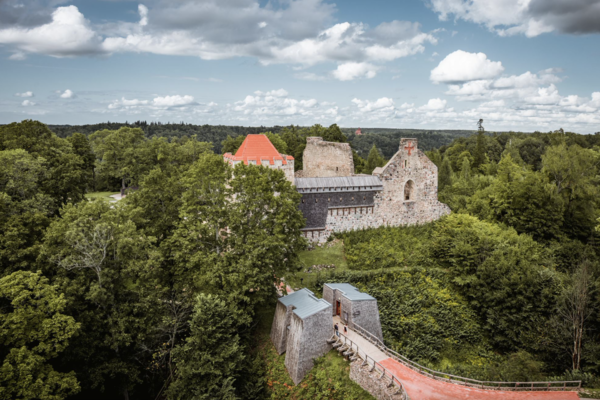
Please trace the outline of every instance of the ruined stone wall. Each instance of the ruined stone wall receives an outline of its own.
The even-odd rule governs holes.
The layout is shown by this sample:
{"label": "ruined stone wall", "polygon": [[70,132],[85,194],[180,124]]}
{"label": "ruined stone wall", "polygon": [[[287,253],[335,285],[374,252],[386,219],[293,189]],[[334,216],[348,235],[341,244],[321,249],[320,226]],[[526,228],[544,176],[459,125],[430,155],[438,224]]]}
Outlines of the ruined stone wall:
{"label": "ruined stone wall", "polygon": [[295,176],[302,177],[325,177],[350,176],[354,174],[354,166],[351,148],[348,143],[325,142],[321,137],[308,137],[306,147],[303,153],[303,170]]}
{"label": "ruined stone wall", "polygon": [[[439,202],[437,197],[438,171],[437,166],[421,151],[417,149],[417,139],[402,139],[399,150],[384,167],[377,171],[375,175],[379,177],[383,184],[383,191],[376,193],[374,200],[374,206],[372,210],[351,206],[339,209],[329,209],[325,225],[325,229],[315,234],[311,232],[305,232],[305,236],[310,240],[316,242],[325,242],[332,232],[339,232],[383,226],[396,226],[422,224],[436,220],[450,213],[450,208],[446,205]],[[407,201],[406,190],[407,184],[412,187]]]}
{"label": "ruined stone wall", "polygon": [[369,371],[370,367],[369,365],[362,366],[362,360],[359,359],[351,363],[350,368],[350,373],[349,375],[350,379],[358,384],[365,390],[378,400],[384,400],[397,399],[402,396],[394,395],[398,388],[396,385],[389,387],[386,386],[391,382],[389,378],[380,379],[381,373],[377,369],[371,372]]}
{"label": "ruined stone wall", "polygon": [[285,362],[286,367],[294,383],[297,385],[312,368],[314,364],[314,359],[323,356],[331,349],[327,341],[333,333],[330,307],[325,309],[309,316],[302,320],[297,315],[293,314],[291,321],[290,333],[288,335],[288,341]]}
{"label": "ruined stone wall", "polygon": [[354,323],[355,323],[375,336],[383,342],[382,330],[379,315],[377,300],[360,300],[358,301],[353,301],[352,308],[352,313],[350,319],[349,327],[354,328]]}

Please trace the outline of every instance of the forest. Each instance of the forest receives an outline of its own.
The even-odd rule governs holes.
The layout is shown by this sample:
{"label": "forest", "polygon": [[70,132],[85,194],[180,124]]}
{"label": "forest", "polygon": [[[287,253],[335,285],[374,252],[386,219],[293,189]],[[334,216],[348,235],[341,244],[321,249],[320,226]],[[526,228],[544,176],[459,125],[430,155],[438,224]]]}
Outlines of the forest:
{"label": "forest", "polygon": [[[245,134],[264,132],[280,152],[295,156],[300,169],[307,136],[322,136],[326,140],[352,143],[356,173],[369,173],[396,151],[402,130],[366,132],[360,136],[336,126],[254,128],[162,125],[108,124],[83,128],[49,126],[29,120],[0,126],[0,399],[276,399],[291,396],[300,399],[368,399],[368,395],[349,381],[342,359],[329,355],[318,360],[313,372],[298,388],[289,386],[282,363],[267,339],[276,297],[273,280],[285,276],[291,283],[323,249],[310,250],[300,232],[305,222],[297,207],[301,197],[278,169],[226,164],[220,154],[237,150]],[[375,229],[338,234],[329,244],[338,243],[345,268],[317,276],[306,284],[317,294],[324,283],[345,280],[378,298],[385,343],[406,356],[442,371],[487,380],[582,380],[586,388],[600,387],[600,206],[599,201],[600,135],[580,135],[559,130],[546,133],[411,131],[439,169],[439,199],[451,207],[452,215],[423,226]],[[129,194],[118,202],[90,198],[90,193],[122,191]]]}

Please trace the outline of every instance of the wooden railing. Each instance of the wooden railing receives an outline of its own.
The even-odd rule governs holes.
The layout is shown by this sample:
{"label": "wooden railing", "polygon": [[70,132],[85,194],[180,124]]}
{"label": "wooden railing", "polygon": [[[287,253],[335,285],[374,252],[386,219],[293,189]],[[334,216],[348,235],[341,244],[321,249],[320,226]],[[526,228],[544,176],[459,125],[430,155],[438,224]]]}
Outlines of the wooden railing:
{"label": "wooden railing", "polygon": [[579,391],[581,388],[581,381],[555,381],[533,382],[509,382],[481,381],[474,379],[462,377],[434,370],[412,361],[393,350],[388,348],[382,341],[371,333],[353,322],[354,327],[354,331],[370,342],[391,358],[399,362],[405,366],[421,374],[434,379],[450,383],[476,388],[490,390],[535,391]]}
{"label": "wooden railing", "polygon": [[389,380],[388,387],[394,386],[397,388],[394,393],[397,397],[390,396],[390,399],[397,400],[409,400],[409,397],[402,383],[395,375],[382,365],[367,354],[365,351],[361,350],[357,344],[341,332],[333,334],[337,335],[339,341],[343,342],[342,346],[350,346],[357,356],[363,360],[363,366],[368,365],[370,369],[370,372],[376,371],[382,373],[377,379],[382,379],[386,378]]}

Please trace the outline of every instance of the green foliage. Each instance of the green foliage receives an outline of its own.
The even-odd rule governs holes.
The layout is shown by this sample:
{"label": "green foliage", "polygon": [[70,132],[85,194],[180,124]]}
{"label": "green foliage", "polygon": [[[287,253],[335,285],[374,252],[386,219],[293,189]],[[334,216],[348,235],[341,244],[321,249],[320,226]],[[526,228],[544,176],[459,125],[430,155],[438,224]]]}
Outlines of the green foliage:
{"label": "green foliage", "polygon": [[231,305],[217,296],[200,294],[196,299],[193,314],[190,323],[190,335],[184,343],[175,348],[173,355],[177,369],[177,379],[168,388],[167,395],[168,399],[236,399],[234,383],[245,358],[240,345],[240,338],[236,331],[239,323],[230,309]]}
{"label": "green foliage", "polygon": [[372,174],[373,170],[378,167],[383,167],[385,164],[385,160],[378,150],[375,145],[373,145],[366,160],[366,164],[363,169],[362,172],[366,174]]}
{"label": "green foliage", "polygon": [[478,132],[476,145],[474,153],[473,168],[479,168],[483,163],[484,165],[487,150],[486,147],[486,140],[483,129],[479,132]]}
{"label": "green foliage", "polygon": [[439,184],[438,185],[438,190],[441,191],[445,188],[452,185],[453,177],[453,172],[451,164],[448,157],[444,157],[441,166],[439,170],[438,177]]}
{"label": "green foliage", "polygon": [[71,317],[63,314],[66,303],[64,296],[57,292],[57,288],[49,285],[48,279],[37,273],[19,271],[0,279],[0,399],[27,399],[60,400],[78,392],[80,388],[74,372],[57,372],[50,363],[50,359],[54,358],[66,348],[71,338],[79,330],[79,324]]}
{"label": "green foliage", "polygon": [[146,236],[138,230],[134,222],[135,214],[130,214],[124,205],[95,201],[66,206],[62,211],[62,218],[54,221],[46,231],[42,256],[49,266],[54,265],[52,273],[56,282],[68,301],[68,310],[81,324],[81,332],[73,341],[66,355],[79,363],[78,378],[87,387],[113,395],[129,390],[141,381],[141,375],[145,369],[144,363],[149,364],[151,355],[146,352],[139,353],[139,348],[153,332],[161,316],[164,302],[159,300],[167,295],[162,284],[160,264],[160,254],[154,246],[154,238]]}
{"label": "green foliage", "polygon": [[221,150],[222,154],[229,153],[235,154],[244,141],[246,137],[247,136],[237,136],[235,137],[227,136],[227,138],[221,142]]}
{"label": "green foliage", "polygon": [[482,324],[493,344],[501,348],[508,349],[530,345],[528,335],[552,313],[559,289],[559,278],[547,265],[553,261],[547,251],[528,236],[518,234],[512,229],[503,229],[496,225],[482,222],[471,216],[455,214],[445,218],[438,223],[432,238],[431,249],[432,255],[441,266],[449,270],[454,284],[458,286],[482,320]]}
{"label": "green foliage", "polygon": [[20,123],[14,123],[0,127],[0,151],[23,149],[34,158],[45,160],[46,175],[44,179],[40,181],[40,190],[54,200],[53,212],[57,210],[62,204],[79,201],[83,199],[87,182],[84,160],[76,153],[71,145],[67,140],[61,139],[51,132],[46,125],[36,121],[27,120]]}

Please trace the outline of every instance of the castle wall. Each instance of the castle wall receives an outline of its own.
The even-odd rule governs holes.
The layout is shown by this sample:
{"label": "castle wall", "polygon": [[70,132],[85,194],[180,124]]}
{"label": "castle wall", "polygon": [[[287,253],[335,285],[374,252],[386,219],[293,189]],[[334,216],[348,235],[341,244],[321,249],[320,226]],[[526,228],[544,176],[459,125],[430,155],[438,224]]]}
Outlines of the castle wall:
{"label": "castle wall", "polygon": [[293,313],[290,323],[285,361],[285,365],[294,383],[298,384],[310,370],[314,364],[314,359],[323,356],[331,349],[327,341],[333,334],[330,308],[327,308],[308,317],[303,320]]}
{"label": "castle wall", "polygon": [[351,148],[348,143],[325,142],[321,137],[308,137],[306,147],[303,154],[303,170],[296,176],[309,177],[325,177],[350,176],[354,174],[354,166]]}
{"label": "castle wall", "polygon": [[[332,232],[341,232],[383,226],[396,226],[422,224],[436,220],[450,213],[449,207],[438,201],[437,196],[438,173],[437,166],[421,151],[417,149],[417,139],[402,139],[400,143],[400,149],[383,168],[378,168],[374,174],[379,177],[383,185],[383,190],[375,193],[373,199],[373,208],[365,208],[351,204],[336,209],[328,207],[324,229],[314,230],[309,229],[310,225],[304,231],[305,237],[314,242],[325,242]],[[410,198],[406,199],[406,184],[413,188],[409,192]]]}

